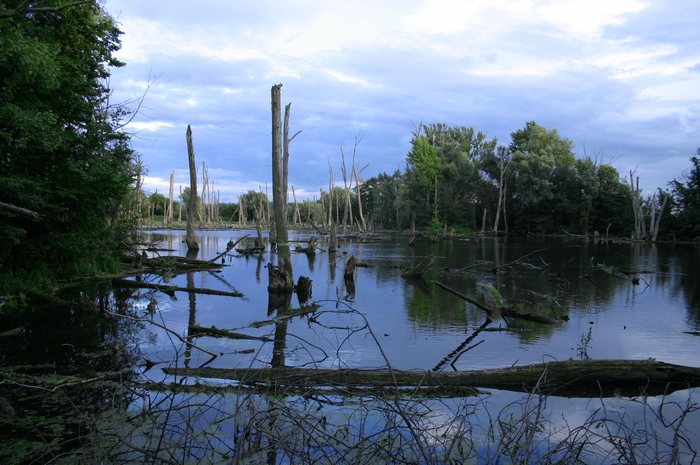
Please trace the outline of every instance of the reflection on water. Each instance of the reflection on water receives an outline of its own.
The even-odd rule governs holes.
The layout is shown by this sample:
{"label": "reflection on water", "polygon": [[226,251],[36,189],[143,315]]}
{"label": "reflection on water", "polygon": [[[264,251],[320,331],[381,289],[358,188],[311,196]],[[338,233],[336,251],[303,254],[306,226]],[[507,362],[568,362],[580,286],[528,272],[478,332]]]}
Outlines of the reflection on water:
{"label": "reflection on water", "polygon": [[[67,451],[79,450],[84,463],[262,463],[444,463],[450,460],[483,463],[551,452],[552,463],[574,451],[580,463],[614,463],[624,450],[634,450],[641,463],[676,452],[679,463],[687,463],[688,446],[698,445],[697,389],[679,391],[663,397],[568,399],[502,392],[456,399],[399,399],[382,394],[343,398],[327,394],[261,396],[231,387],[229,391],[189,392],[182,378],[166,377],[160,369],[167,366],[372,368],[390,366],[403,369],[477,369],[582,357],[632,359],[654,358],[665,362],[699,366],[700,337],[689,333],[700,330],[698,248],[683,246],[482,239],[422,242],[408,248],[404,238],[389,236],[350,240],[341,237],[338,254],[327,254],[322,241],[315,256],[293,254],[294,276],[308,276],[313,282],[312,300],[321,304],[317,311],[290,318],[307,302],[294,295],[273,296],[266,291],[269,255],[225,256],[223,269],[169,276],[169,285],[243,292],[244,298],[178,292],[172,297],[156,290],[79,290],[69,306],[23,316],[28,333],[20,346],[0,337],[1,362],[50,367],[58,373],[92,370],[119,372],[124,382],[62,391],[24,390],[0,381],[0,410],[24,418],[14,423],[5,415],[0,438],[13,446],[2,456],[6,463],[22,463],[22,457],[80,464]],[[490,320],[484,311],[436,285],[435,280],[482,303],[481,293],[493,286],[507,303],[553,321],[551,325],[509,317]],[[200,234],[198,259],[211,259],[248,231],[212,231]],[[149,232],[145,238],[158,244],[152,255],[186,255],[185,232]],[[435,264],[422,280],[404,280],[400,271],[435,255]],[[344,263],[353,254],[360,264],[349,283],[343,276]],[[215,337],[192,331],[193,327],[226,330],[242,337]],[[178,383],[164,390],[144,382],[152,380]],[[166,279],[145,273],[140,280],[157,284]],[[51,431],[58,439],[43,450]],[[36,448],[18,456],[21,448]],[[46,414],[63,419],[53,423]]]}
{"label": "reflection on water", "polygon": [[[632,244],[584,244],[570,241],[501,239],[452,240],[435,243],[417,241],[416,247],[408,247],[405,238],[386,236],[360,240],[341,240],[338,255],[322,250],[314,255],[298,253],[292,255],[295,276],[308,276],[313,282],[313,300],[332,310],[340,301],[365,315],[373,331],[382,335],[380,352],[369,341],[355,337],[351,350],[326,358],[324,364],[363,367],[384,366],[383,352],[393,367],[405,369],[430,369],[457,347],[477,327],[483,323],[484,311],[433,284],[436,280],[479,301],[485,284],[495,286],[508,304],[554,322],[550,325],[509,317],[494,322],[491,327],[508,329],[483,333],[484,342],[459,359],[456,369],[488,368],[579,357],[582,337],[588,336],[586,354],[592,358],[642,359],[651,357],[671,363],[699,366],[700,338],[689,333],[700,328],[697,276],[698,249],[687,246]],[[227,291],[232,287],[246,295],[243,299],[198,295],[196,312],[201,327],[244,328],[265,313],[270,315],[301,305],[295,295],[290,302],[273,302],[266,291],[266,254],[242,257],[233,255],[226,258],[226,267],[214,273],[196,272],[201,286]],[[335,352],[337,341],[300,318],[290,319],[287,331],[295,336],[294,361],[302,364],[318,362],[303,350]],[[205,339],[198,344],[213,344],[225,354],[214,362],[214,366],[244,366],[270,363],[276,350],[261,342],[254,355],[242,356],[238,353],[243,341]],[[222,251],[227,243],[253,231],[211,231],[199,234],[200,259],[210,259]],[[159,308],[169,307],[164,317],[169,327],[185,327],[192,312],[182,300],[173,301],[161,293]],[[421,280],[404,280],[400,275],[403,267],[408,267],[431,255],[437,257],[432,270]],[[184,232],[148,233],[145,238],[176,249],[172,254],[184,254]],[[343,279],[342,267],[351,254],[361,262],[351,283]],[[339,315],[323,314],[324,323],[336,327],[352,326]],[[146,349],[168,361],[166,342],[160,336],[156,345]],[[275,338],[269,328],[250,328],[254,335]],[[177,276],[171,283],[189,287],[189,277]],[[293,238],[305,242],[306,235]]]}

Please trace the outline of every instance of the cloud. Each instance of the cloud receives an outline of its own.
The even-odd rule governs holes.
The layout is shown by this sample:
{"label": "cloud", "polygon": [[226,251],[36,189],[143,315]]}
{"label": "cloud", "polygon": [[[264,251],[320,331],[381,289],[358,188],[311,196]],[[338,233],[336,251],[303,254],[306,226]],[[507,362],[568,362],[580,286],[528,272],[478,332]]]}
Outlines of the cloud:
{"label": "cloud", "polygon": [[[117,16],[125,32],[119,57],[129,64],[114,71],[111,81],[116,100],[125,101],[138,97],[148,85],[148,75],[158,76],[130,128],[138,131],[133,142],[154,176],[166,179],[171,169],[186,169],[185,127],[194,126],[196,156],[213,168],[229,169],[237,174],[221,179],[222,194],[270,180],[270,85],[283,81],[283,102],[292,102],[291,130],[304,130],[293,143],[290,179],[300,191],[315,192],[327,183],[328,163],[339,169],[339,145],[360,133],[365,136],[357,154],[370,165],[365,176],[404,168],[412,124],[421,121],[473,126],[507,145],[510,134],[531,120],[555,129],[579,146],[602,147],[627,165],[654,166],[660,156],[681,160],[693,153],[699,137],[700,97],[697,93],[700,33],[691,18],[700,16],[700,5],[693,2],[533,0],[458,1],[454,0],[326,2],[292,0],[283,3],[261,0],[252,5],[238,2],[212,1],[205,8],[185,0],[175,0],[166,7],[134,0],[108,0],[106,7]],[[649,170],[642,181],[652,186],[668,183],[669,172]]]}
{"label": "cloud", "polygon": [[157,131],[162,128],[170,128],[174,127],[174,123],[163,121],[131,121],[126,127],[127,130],[133,129],[137,131],[142,131],[153,132]]}

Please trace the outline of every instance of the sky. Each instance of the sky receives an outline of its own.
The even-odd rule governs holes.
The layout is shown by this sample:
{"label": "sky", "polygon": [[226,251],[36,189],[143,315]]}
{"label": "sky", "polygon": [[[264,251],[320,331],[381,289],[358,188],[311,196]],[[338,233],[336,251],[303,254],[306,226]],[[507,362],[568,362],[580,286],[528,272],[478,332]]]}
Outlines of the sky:
{"label": "sky", "polygon": [[198,167],[205,161],[210,178],[223,201],[234,201],[249,189],[271,192],[271,85],[282,83],[282,103],[291,103],[290,134],[302,131],[290,144],[289,181],[299,198],[311,198],[328,185],[330,165],[337,185],[341,184],[340,147],[349,159],[356,141],[356,162],[365,180],[382,172],[404,171],[414,125],[437,123],[472,127],[508,146],[511,134],[532,120],[572,141],[577,157],[591,156],[616,167],[624,178],[633,170],[646,194],[686,176],[700,139],[700,3],[696,0],[324,0],[189,1],[105,0],[104,9],[114,17],[124,33],[117,57],[127,65],[111,71],[112,102],[136,105],[144,97],[136,115],[126,128],[132,135],[132,147],[141,155],[148,172],[144,189],[167,194],[170,172],[175,172],[176,189],[189,185],[185,131],[191,124]]}

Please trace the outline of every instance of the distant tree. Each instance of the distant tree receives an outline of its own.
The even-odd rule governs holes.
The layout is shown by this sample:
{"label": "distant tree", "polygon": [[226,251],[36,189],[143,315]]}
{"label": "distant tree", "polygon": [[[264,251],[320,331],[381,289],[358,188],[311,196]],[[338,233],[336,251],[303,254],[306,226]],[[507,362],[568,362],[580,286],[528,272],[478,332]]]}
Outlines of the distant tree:
{"label": "distant tree", "polygon": [[262,192],[251,190],[241,196],[246,210],[247,218],[251,220],[255,219],[259,214],[262,220],[266,220],[267,216],[262,216],[266,214],[270,204],[270,200],[266,194]]}
{"label": "distant tree", "polygon": [[155,192],[148,196],[149,202],[150,210],[153,215],[164,215],[164,207],[167,201],[166,197],[162,193]]}
{"label": "distant tree", "polygon": [[[182,191],[180,195],[180,200],[183,205],[183,218],[186,218],[191,196],[191,191],[190,187],[185,187]],[[199,207],[200,201],[200,197],[197,193],[195,196],[196,208]]]}
{"label": "distant tree", "polygon": [[695,155],[690,158],[692,167],[685,181],[673,180],[670,184],[674,202],[673,213],[678,235],[684,238],[692,238],[700,236],[700,148],[698,148]]}
{"label": "distant tree", "polygon": [[592,195],[592,211],[588,229],[604,234],[628,236],[631,230],[630,226],[633,222],[632,212],[628,206],[629,202],[630,190],[628,185],[622,181],[618,172],[614,167],[608,164],[601,164],[596,171],[596,188]]}
{"label": "distant tree", "polygon": [[375,227],[384,228],[400,228],[400,220],[401,214],[399,204],[399,193],[403,179],[401,172],[397,171],[392,175],[382,173],[365,181],[363,187],[363,198],[364,208],[371,222]]}
{"label": "distant tree", "polygon": [[434,225],[438,223],[452,226],[456,225],[472,228],[476,225],[476,218],[484,207],[483,203],[491,201],[493,187],[482,176],[480,164],[482,159],[492,155],[497,145],[496,138],[488,139],[485,134],[470,127],[439,124],[431,124],[415,129],[413,133],[412,148],[407,157],[406,188],[409,197],[426,198],[423,206],[413,201],[412,209],[416,214],[417,222],[425,226],[429,221]]}
{"label": "distant tree", "polygon": [[531,121],[522,129],[512,133],[510,150],[513,154],[514,176],[513,188],[511,191],[513,207],[511,211],[515,218],[515,227],[522,232],[551,232],[559,228],[571,228],[576,226],[572,218],[572,211],[576,207],[578,193],[575,184],[575,157],[572,151],[572,141],[560,137],[556,129],[549,130]]}

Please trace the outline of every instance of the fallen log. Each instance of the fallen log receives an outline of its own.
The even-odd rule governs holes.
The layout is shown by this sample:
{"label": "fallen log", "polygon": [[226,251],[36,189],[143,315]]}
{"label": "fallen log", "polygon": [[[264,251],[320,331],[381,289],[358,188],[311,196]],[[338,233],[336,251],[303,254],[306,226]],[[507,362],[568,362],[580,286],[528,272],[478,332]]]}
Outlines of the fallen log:
{"label": "fallen log", "polygon": [[189,292],[201,294],[236,297],[243,297],[242,293],[234,291],[224,291],[202,288],[191,288],[169,285],[154,284],[135,281],[117,278],[111,280],[114,287],[127,288],[137,288],[158,290],[172,296],[176,291],[183,292]]}
{"label": "fallen log", "polygon": [[266,342],[271,342],[272,339],[262,336],[253,336],[235,332],[229,330],[213,327],[204,327],[196,325],[190,325],[188,335],[191,336],[203,336],[223,338],[242,340],[254,340]]}
{"label": "fallen log", "polygon": [[305,307],[295,309],[291,309],[287,312],[272,319],[257,321],[250,324],[249,327],[258,328],[264,326],[275,324],[285,321],[298,316],[302,316],[314,312],[319,308],[319,304],[312,304]]}
{"label": "fallen log", "polygon": [[140,255],[138,256],[123,256],[122,261],[126,263],[133,263],[138,269],[146,269],[150,272],[154,273],[163,274],[163,272],[178,272],[183,273],[189,271],[209,270],[215,268],[220,268],[224,265],[210,261],[194,259],[189,259],[185,257],[171,256],[153,257],[151,258]]}
{"label": "fallen log", "polygon": [[322,386],[421,387],[465,387],[488,388],[581,397],[620,395],[657,395],[700,386],[700,368],[669,364],[651,360],[572,360],[475,371],[432,372],[418,371],[344,369],[270,368],[247,368],[235,369],[213,368],[164,368],[165,373],[171,375],[236,380],[243,384],[267,383],[277,386],[305,387]]}

